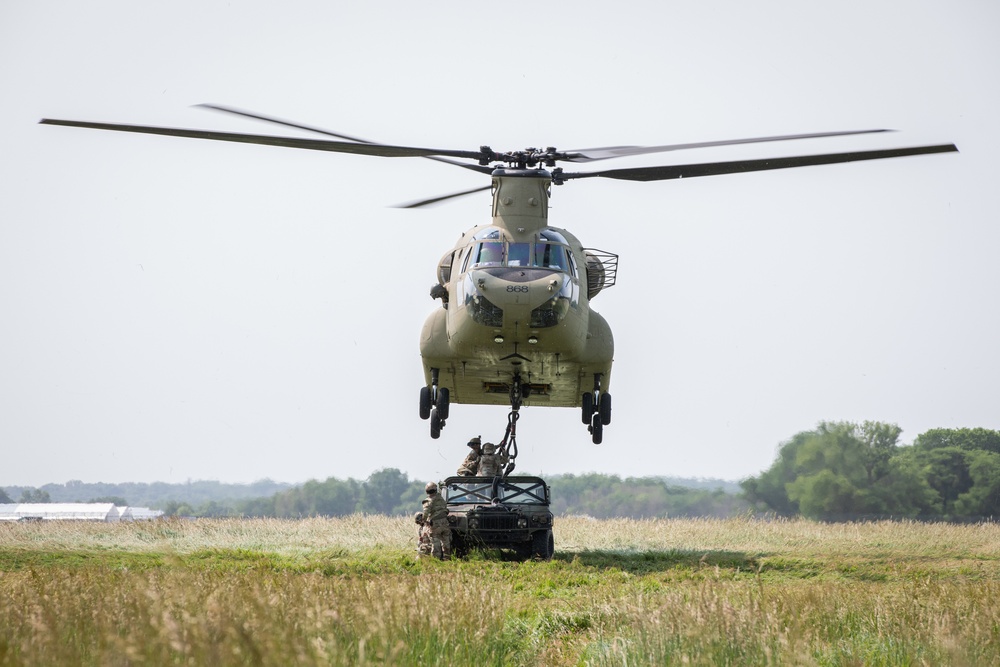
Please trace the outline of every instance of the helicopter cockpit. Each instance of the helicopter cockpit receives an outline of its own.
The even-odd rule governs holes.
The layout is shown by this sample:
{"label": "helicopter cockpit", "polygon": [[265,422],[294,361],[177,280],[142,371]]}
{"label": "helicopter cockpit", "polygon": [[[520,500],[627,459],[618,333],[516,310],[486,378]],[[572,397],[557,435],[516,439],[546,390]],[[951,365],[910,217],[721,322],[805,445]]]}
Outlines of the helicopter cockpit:
{"label": "helicopter cockpit", "polygon": [[552,230],[541,231],[536,242],[504,242],[499,229],[488,228],[475,236],[476,241],[466,257],[466,264],[463,268],[463,273],[467,270],[496,267],[546,269],[570,274],[574,279],[577,275],[576,265],[565,238]]}
{"label": "helicopter cockpit", "polygon": [[[461,299],[476,322],[487,326],[498,327],[503,326],[503,308],[486,297],[473,281],[473,272],[484,271],[498,278],[515,283],[523,283],[541,280],[556,273],[564,275],[559,281],[553,279],[548,289],[558,285],[546,300],[531,310],[530,326],[534,328],[551,327],[561,322],[571,309],[579,307],[579,286],[576,262],[564,236],[550,229],[542,230],[532,242],[507,241],[499,228],[485,228],[476,234],[466,253],[462,268]],[[527,293],[528,289],[511,286],[506,291],[514,295]]]}

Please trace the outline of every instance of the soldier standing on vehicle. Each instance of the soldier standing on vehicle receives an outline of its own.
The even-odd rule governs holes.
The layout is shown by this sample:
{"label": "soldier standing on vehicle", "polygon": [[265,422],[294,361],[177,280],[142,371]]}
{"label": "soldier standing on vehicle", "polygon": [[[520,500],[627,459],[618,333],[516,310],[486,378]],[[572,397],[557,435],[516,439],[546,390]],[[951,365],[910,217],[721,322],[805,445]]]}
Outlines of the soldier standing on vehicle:
{"label": "soldier standing on vehicle", "polygon": [[475,476],[477,473],[479,460],[482,453],[480,436],[475,436],[468,441],[467,445],[471,450],[458,469],[457,475],[462,476]]}
{"label": "soldier standing on vehicle", "polygon": [[434,555],[444,559],[451,558],[451,530],[448,520],[448,511],[446,502],[438,492],[437,483],[431,482],[424,487],[428,497],[423,501],[425,524],[429,522]]}
{"label": "soldier standing on vehicle", "polygon": [[417,551],[420,556],[429,556],[433,554],[433,546],[430,532],[430,528],[425,521],[423,512],[417,512],[414,517],[415,522],[418,526],[418,542]]}
{"label": "soldier standing on vehicle", "polygon": [[502,450],[498,453],[496,446],[492,443],[487,442],[483,447],[483,453],[479,460],[477,475],[481,477],[492,477],[499,476],[509,461],[509,457],[506,451]]}

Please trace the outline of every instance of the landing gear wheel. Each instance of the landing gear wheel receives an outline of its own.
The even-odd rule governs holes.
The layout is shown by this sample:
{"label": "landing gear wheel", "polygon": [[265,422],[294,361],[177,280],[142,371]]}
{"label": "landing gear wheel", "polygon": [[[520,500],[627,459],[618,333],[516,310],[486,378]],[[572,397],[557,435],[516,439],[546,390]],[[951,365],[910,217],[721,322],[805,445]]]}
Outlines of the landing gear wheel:
{"label": "landing gear wheel", "polygon": [[449,415],[450,395],[449,389],[445,387],[438,388],[436,404],[441,420],[443,421],[447,419]]}
{"label": "landing gear wheel", "polygon": [[582,422],[585,424],[590,424],[592,416],[594,412],[593,393],[587,392],[582,395]]}
{"label": "landing gear wheel", "polygon": [[602,393],[600,397],[599,406],[599,412],[602,423],[606,426],[611,424],[611,413],[612,401],[610,393]]}
{"label": "landing gear wheel", "polygon": [[430,435],[432,439],[439,439],[443,424],[439,414],[438,409],[435,407],[430,410]]}
{"label": "landing gear wheel", "polygon": [[427,420],[430,416],[432,404],[431,390],[430,387],[425,386],[420,388],[419,415],[422,420]]}
{"label": "landing gear wheel", "polygon": [[590,431],[592,435],[592,442],[595,444],[601,444],[603,437],[603,423],[600,414],[596,413],[593,416],[590,428]]}

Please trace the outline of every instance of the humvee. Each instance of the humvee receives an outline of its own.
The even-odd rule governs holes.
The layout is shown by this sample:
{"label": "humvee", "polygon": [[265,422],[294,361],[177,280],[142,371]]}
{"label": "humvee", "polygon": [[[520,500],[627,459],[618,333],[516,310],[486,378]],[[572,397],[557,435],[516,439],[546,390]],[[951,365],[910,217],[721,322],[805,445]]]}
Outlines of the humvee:
{"label": "humvee", "polygon": [[478,477],[452,476],[443,482],[443,494],[448,506],[449,514],[448,520],[452,531],[452,549],[457,556],[464,556],[472,548],[490,548],[512,550],[522,559],[535,558],[550,560],[554,552],[553,527],[553,516],[550,510],[550,489],[541,478],[532,476]]}

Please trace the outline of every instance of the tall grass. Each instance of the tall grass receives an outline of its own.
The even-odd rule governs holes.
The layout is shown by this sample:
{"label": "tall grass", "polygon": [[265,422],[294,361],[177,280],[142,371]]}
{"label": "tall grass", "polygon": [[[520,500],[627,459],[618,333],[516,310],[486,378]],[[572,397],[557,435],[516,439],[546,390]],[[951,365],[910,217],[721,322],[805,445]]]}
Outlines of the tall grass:
{"label": "tall grass", "polygon": [[406,519],[355,516],[342,519],[178,521],[128,524],[53,523],[0,525],[0,665],[290,665],[528,665],[743,664],[839,665],[1000,664],[1000,527],[905,523],[823,524],[805,521],[709,520],[596,521],[572,517],[557,519],[554,561],[518,563],[499,554],[473,554],[468,560],[443,562],[415,557],[415,526]]}

